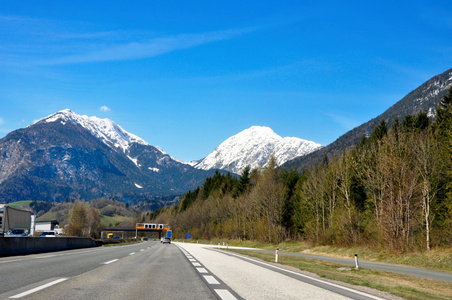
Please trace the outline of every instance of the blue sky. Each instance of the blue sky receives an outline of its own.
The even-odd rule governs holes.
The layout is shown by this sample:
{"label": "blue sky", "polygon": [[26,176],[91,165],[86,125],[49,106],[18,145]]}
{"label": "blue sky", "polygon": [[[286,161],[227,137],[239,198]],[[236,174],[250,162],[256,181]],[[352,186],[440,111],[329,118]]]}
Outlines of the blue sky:
{"label": "blue sky", "polygon": [[269,126],[280,136],[294,136],[327,145],[349,130],[377,116],[428,79],[452,67],[452,1],[214,1],[109,1],[1,1],[0,13],[0,138],[10,132],[63,109],[69,108],[77,113],[111,119],[128,131],[161,148],[171,155],[186,161],[203,158],[227,138],[254,125]]}

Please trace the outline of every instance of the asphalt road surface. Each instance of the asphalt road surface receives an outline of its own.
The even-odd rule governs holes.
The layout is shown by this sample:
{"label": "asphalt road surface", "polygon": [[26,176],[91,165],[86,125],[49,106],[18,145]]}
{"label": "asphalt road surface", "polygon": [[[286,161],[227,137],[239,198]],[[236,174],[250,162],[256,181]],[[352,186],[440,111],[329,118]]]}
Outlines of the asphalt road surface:
{"label": "asphalt road surface", "polygon": [[123,299],[276,299],[371,299],[377,300],[381,298],[305,276],[301,274],[278,268],[274,266],[195,244],[174,243],[168,244],[150,241],[132,245],[95,248],[40,254],[0,258],[0,299],[106,299],[110,300]]}

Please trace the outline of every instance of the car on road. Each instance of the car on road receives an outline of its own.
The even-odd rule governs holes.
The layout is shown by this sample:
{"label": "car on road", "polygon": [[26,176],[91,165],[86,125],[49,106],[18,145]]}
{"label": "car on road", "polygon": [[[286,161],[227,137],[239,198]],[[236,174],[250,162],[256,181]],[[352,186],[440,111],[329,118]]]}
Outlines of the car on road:
{"label": "car on road", "polygon": [[171,239],[167,237],[163,238],[163,239],[162,243],[165,244],[166,243],[171,244]]}
{"label": "car on road", "polygon": [[29,236],[29,232],[28,229],[18,228],[13,228],[15,229],[10,229],[5,235],[5,237],[24,237]]}
{"label": "car on road", "polygon": [[47,230],[49,231],[45,231],[40,234],[41,237],[57,237],[58,235],[58,233],[56,231],[52,230]]}

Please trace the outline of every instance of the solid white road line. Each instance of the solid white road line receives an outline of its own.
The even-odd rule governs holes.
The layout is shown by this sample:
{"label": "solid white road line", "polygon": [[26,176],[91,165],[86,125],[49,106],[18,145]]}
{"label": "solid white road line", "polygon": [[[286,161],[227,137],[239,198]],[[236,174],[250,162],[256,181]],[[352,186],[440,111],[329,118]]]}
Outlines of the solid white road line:
{"label": "solid white road line", "polygon": [[118,259],[116,259],[102,263],[106,265],[114,262],[118,261]]}
{"label": "solid white road line", "polygon": [[215,289],[214,291],[219,295],[221,299],[226,300],[237,300],[237,298],[232,295],[228,290],[222,289]]}
{"label": "solid white road line", "polygon": [[214,276],[206,275],[202,276],[204,277],[206,281],[210,284],[220,284],[215,278]]}
{"label": "solid white road line", "polygon": [[43,285],[27,291],[10,297],[8,298],[15,299],[21,298],[23,297],[31,294],[46,288],[64,281],[68,279],[69,278],[61,278],[59,279]]}

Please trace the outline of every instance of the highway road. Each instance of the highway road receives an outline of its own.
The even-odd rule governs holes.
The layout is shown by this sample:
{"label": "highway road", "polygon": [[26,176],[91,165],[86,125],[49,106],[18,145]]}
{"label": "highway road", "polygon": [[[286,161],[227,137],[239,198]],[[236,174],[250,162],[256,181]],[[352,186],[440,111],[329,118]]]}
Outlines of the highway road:
{"label": "highway road", "polygon": [[199,245],[182,243],[164,244],[152,241],[132,245],[83,249],[31,255],[0,258],[0,299],[106,299],[110,300],[121,299],[282,299],[349,299],[378,300],[382,298],[332,284],[297,273],[278,268],[271,265]]}

